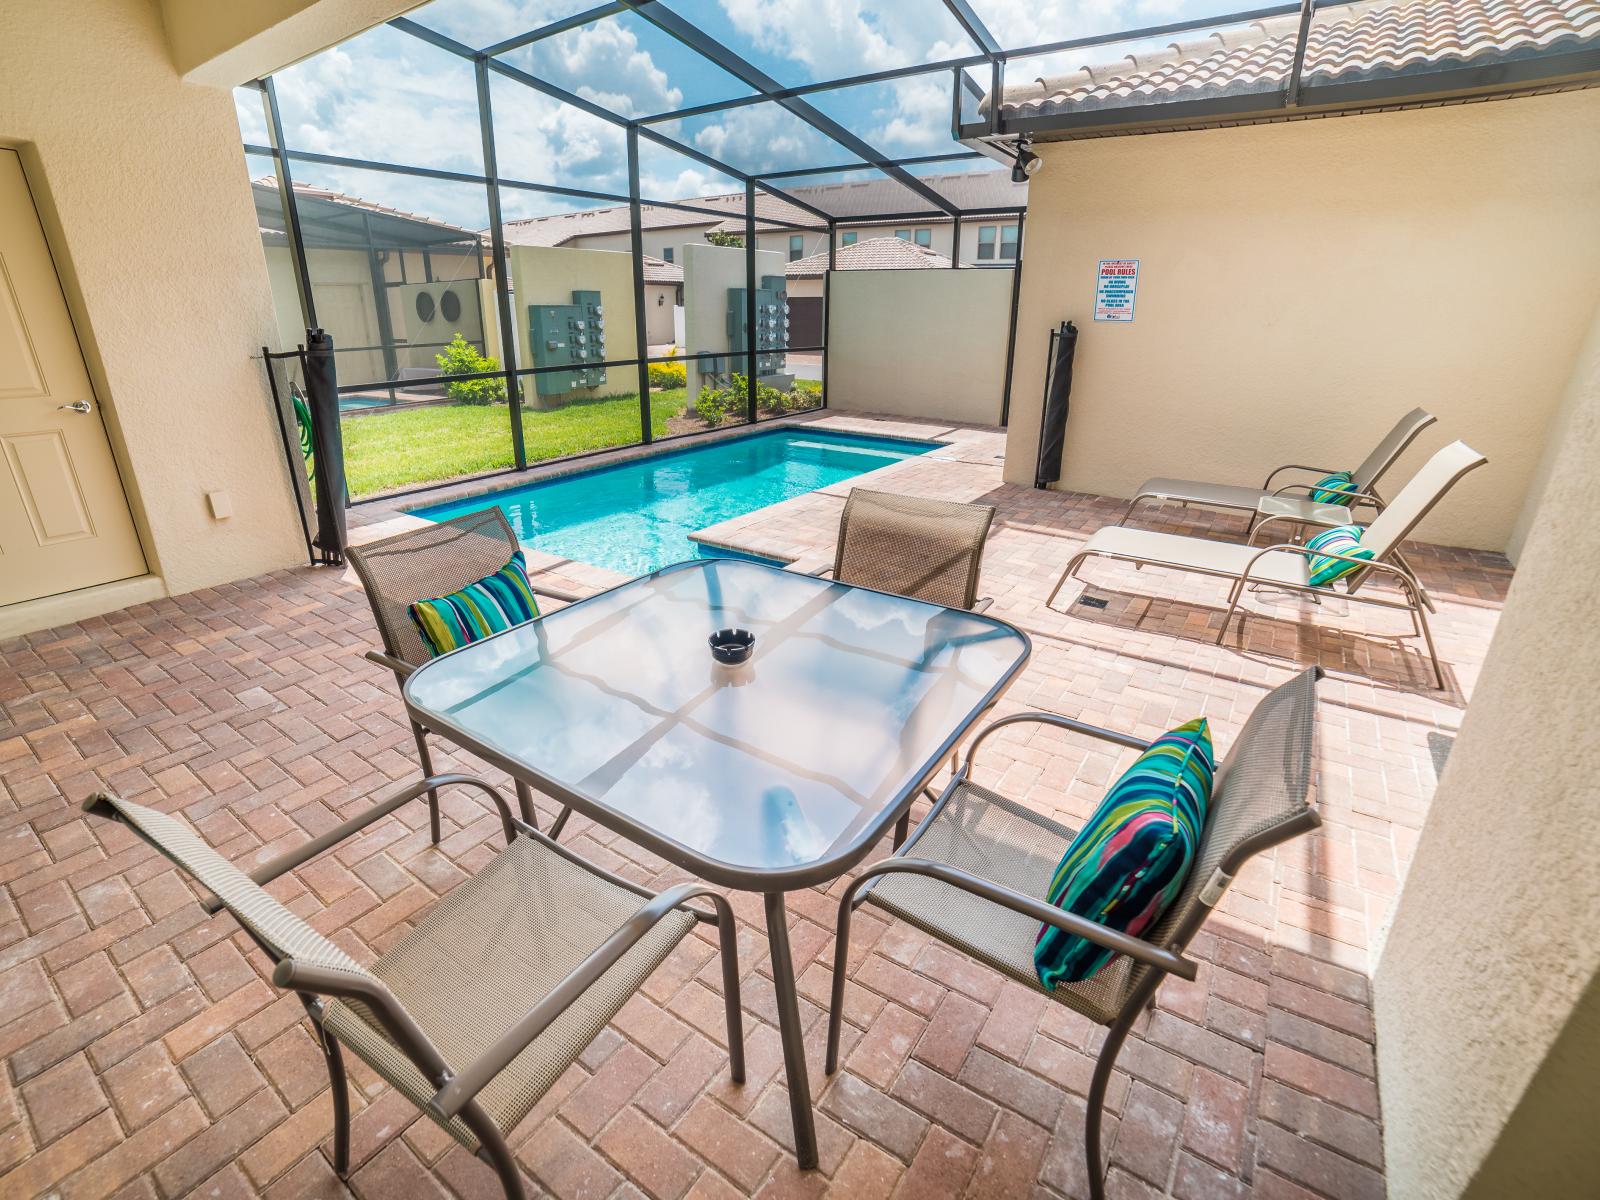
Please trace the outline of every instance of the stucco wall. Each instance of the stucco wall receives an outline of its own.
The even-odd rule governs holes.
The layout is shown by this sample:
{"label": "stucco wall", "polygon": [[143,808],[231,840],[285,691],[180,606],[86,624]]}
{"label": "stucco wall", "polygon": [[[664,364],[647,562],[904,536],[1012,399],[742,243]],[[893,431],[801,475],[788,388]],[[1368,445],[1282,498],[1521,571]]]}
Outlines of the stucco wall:
{"label": "stucco wall", "polygon": [[253,0],[249,3],[219,3],[215,0],[159,0],[174,66],[189,81],[227,87],[256,79],[417,6],[418,0]]}
{"label": "stucco wall", "polygon": [[[516,246],[509,249],[520,368],[535,366],[528,339],[530,305],[571,304],[574,290],[601,292],[605,326],[605,356],[612,361],[635,358],[637,347],[633,297],[634,282],[632,254],[593,250]],[[595,389],[579,389],[572,395],[637,391],[637,375],[631,368],[607,370],[607,384]],[[535,403],[536,390],[528,383],[524,392],[527,403]]]}
{"label": "stucco wall", "polygon": [[1483,670],[1430,808],[1373,982],[1390,1196],[1413,1198],[1592,1195],[1600,1172],[1600,1142],[1593,1137],[1593,1115],[1600,1104],[1600,1039],[1593,1037],[1600,1005],[1600,951],[1593,925],[1600,908],[1600,741],[1592,732],[1593,684],[1600,671],[1594,590],[1600,571],[1600,529],[1593,520],[1595,479],[1600,475],[1600,313],[1572,372],[1574,402]]}
{"label": "stucco wall", "polygon": [[[1048,330],[1069,317],[1080,329],[1062,488],[1125,496],[1151,475],[1186,475],[1247,484],[1283,461],[1355,465],[1402,412],[1422,403],[1441,418],[1400,463],[1388,482],[1391,492],[1437,446],[1459,436],[1491,460],[1423,523],[1421,536],[1448,544],[1505,549],[1600,285],[1600,90],[1500,102],[1253,127],[1042,145],[1045,168],[1032,178],[1006,478],[1031,483]],[[1135,323],[1093,322],[1093,277],[1099,258],[1141,259]]]}
{"label": "stucco wall", "polygon": [[999,423],[1002,407],[1013,272],[1009,270],[835,271],[829,283],[828,352],[828,407],[989,424]]}
{"label": "stucco wall", "polygon": [[[0,141],[21,151],[152,569],[175,594],[302,561],[304,552],[261,363],[249,357],[278,339],[272,299],[232,98],[227,91],[182,84],[171,63],[157,8],[146,0],[80,0],[66,25],[54,5],[0,5]],[[210,517],[204,493],[228,490],[236,515],[221,522]]]}
{"label": "stucco wall", "polygon": [[[692,243],[684,248],[683,261],[685,276],[685,353],[726,353],[732,344],[727,325],[727,296],[730,289],[743,289],[747,282],[745,249]],[[758,283],[765,276],[782,276],[785,259],[782,255],[757,249],[755,271]],[[691,359],[686,363],[688,396],[697,396],[703,384],[701,364]],[[731,370],[744,374],[745,363],[734,363]]]}

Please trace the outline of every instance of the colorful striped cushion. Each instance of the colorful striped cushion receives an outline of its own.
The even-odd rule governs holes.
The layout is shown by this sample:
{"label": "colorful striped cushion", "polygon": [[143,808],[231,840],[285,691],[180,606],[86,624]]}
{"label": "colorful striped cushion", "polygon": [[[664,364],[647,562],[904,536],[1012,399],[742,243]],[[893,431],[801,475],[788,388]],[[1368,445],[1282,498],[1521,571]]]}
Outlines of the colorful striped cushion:
{"label": "colorful striped cushion", "polygon": [[1358,491],[1349,472],[1337,472],[1324,477],[1311,487],[1310,498],[1313,503],[1348,506],[1352,503],[1354,493]]}
{"label": "colorful striped cushion", "polygon": [[536,598],[527,578],[523,553],[519,549],[502,569],[447,596],[418,601],[409,607],[408,612],[430,654],[435,657],[539,616]]}
{"label": "colorful striped cushion", "polygon": [[1363,527],[1353,524],[1328,529],[1307,540],[1304,547],[1312,553],[1310,557],[1310,583],[1314,586],[1328,586],[1338,579],[1362,569],[1362,564],[1314,552],[1331,551],[1370,560],[1374,557],[1373,551],[1361,545]]}
{"label": "colorful striped cushion", "polygon": [[[1117,781],[1063,856],[1046,895],[1050,904],[1136,937],[1152,927],[1179,893],[1189,873],[1205,822],[1215,767],[1207,720],[1199,717],[1159,737]],[[1036,941],[1034,960],[1040,981],[1048,990],[1060,983],[1087,980],[1114,958],[1116,953],[1045,923]]]}

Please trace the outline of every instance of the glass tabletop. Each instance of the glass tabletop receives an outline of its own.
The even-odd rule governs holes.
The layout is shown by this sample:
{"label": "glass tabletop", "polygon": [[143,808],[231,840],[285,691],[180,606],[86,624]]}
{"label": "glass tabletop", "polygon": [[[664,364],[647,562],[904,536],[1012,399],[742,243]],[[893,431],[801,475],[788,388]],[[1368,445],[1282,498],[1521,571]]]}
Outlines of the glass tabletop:
{"label": "glass tabletop", "polygon": [[[1026,634],[996,619],[739,560],[704,560],[673,565],[426,664],[407,679],[405,697],[418,722],[509,767],[517,776],[708,879],[731,886],[802,887],[840,873],[881,833],[968,727],[1014,677],[1031,652]],[[751,659],[736,667],[714,662],[707,640],[714,631],[731,627],[750,630],[756,638]]]}

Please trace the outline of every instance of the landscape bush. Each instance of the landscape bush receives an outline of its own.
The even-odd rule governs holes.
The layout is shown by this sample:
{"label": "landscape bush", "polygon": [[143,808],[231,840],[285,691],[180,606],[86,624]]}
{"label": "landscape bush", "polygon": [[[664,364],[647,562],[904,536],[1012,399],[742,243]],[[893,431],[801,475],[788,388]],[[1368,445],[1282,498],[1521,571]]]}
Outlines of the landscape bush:
{"label": "landscape bush", "polygon": [[[469,375],[495,371],[500,368],[497,358],[483,355],[457,331],[454,338],[435,358],[442,375]],[[446,392],[450,399],[462,404],[483,405],[506,401],[506,390],[503,378],[457,380],[446,384]]]}

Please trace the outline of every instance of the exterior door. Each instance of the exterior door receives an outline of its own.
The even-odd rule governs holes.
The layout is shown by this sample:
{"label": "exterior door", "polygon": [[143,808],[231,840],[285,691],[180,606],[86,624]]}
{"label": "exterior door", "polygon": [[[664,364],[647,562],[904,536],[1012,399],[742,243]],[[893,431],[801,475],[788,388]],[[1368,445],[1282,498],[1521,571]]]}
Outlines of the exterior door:
{"label": "exterior door", "polygon": [[146,565],[71,320],[17,153],[0,148],[0,605],[23,601],[144,574]]}
{"label": "exterior door", "polygon": [[788,343],[790,347],[809,349],[821,347],[823,338],[823,299],[819,297],[795,297],[791,295],[789,299],[790,326]]}

